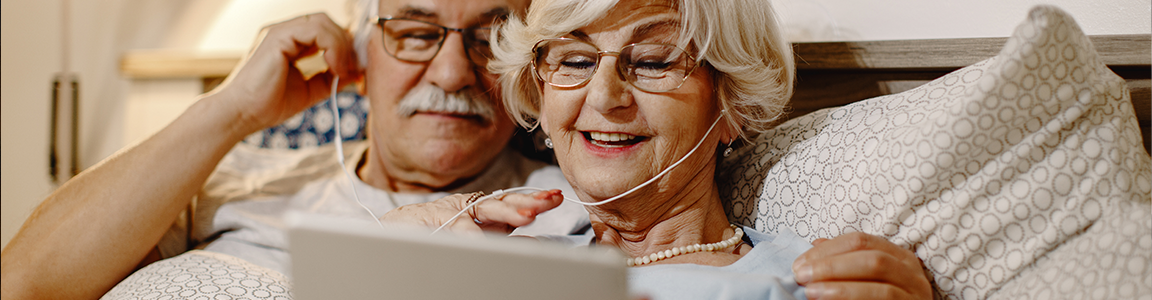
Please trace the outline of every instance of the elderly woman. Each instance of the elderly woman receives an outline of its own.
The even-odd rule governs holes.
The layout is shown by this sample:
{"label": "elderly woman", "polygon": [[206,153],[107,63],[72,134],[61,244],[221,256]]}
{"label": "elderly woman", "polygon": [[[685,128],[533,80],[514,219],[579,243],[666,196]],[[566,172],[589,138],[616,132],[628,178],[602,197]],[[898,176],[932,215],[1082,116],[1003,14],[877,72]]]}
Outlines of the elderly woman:
{"label": "elderly woman", "polygon": [[[525,18],[513,18],[502,28],[500,41],[492,47],[495,59],[488,67],[500,75],[507,109],[521,125],[542,130],[549,138],[545,143],[554,149],[560,168],[590,213],[594,236],[568,240],[617,247],[630,258],[632,290],[662,299],[764,298],[770,296],[799,296],[803,293],[796,283],[808,284],[808,298],[824,296],[894,298],[931,297],[930,287],[917,259],[908,251],[879,238],[860,234],[817,242],[818,246],[801,256],[811,245],[788,232],[774,237],[728,222],[714,176],[719,155],[741,136],[763,132],[779,116],[791,94],[794,69],[790,45],[779,35],[771,6],[766,1],[610,1],[535,0]],[[455,230],[476,230],[478,225],[499,229],[501,224],[522,225],[542,208],[557,205],[561,198],[555,190],[528,195],[510,195],[469,212],[477,222],[453,222]],[[443,217],[466,207],[468,195],[458,195],[425,205],[430,210],[397,210],[385,219],[417,219],[434,226],[449,219]],[[796,282],[790,278],[796,268]]]}

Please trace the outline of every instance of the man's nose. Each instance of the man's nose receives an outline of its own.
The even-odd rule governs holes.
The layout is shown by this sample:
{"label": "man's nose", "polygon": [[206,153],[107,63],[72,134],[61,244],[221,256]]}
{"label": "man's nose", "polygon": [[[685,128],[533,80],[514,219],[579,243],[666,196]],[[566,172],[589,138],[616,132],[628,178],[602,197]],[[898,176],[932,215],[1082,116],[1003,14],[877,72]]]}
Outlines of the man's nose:
{"label": "man's nose", "polygon": [[424,76],[434,85],[448,92],[455,92],[475,84],[477,71],[474,64],[469,58],[462,34],[449,32],[445,39],[441,48],[432,61],[429,62],[428,70]]}

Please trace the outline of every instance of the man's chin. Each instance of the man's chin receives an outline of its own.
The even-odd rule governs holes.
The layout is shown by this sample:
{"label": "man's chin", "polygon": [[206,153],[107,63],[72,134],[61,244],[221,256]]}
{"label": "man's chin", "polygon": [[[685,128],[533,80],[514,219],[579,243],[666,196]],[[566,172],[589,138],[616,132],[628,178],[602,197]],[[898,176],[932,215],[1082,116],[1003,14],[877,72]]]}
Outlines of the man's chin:
{"label": "man's chin", "polygon": [[503,147],[497,149],[485,148],[458,148],[446,151],[442,149],[417,149],[417,153],[409,153],[424,172],[431,174],[443,181],[454,181],[474,177],[483,171],[499,154]]}
{"label": "man's chin", "polygon": [[[424,166],[428,171],[438,173],[457,173],[466,170],[475,171],[487,165],[507,144],[507,140],[503,139],[489,127],[466,125],[442,125],[438,127],[426,126],[412,131],[405,137],[407,141],[396,143],[400,145],[407,145],[402,149],[393,150],[407,152],[405,156],[411,157],[413,161]],[[461,123],[473,123],[469,121],[454,121]]]}
{"label": "man's chin", "polygon": [[406,164],[433,173],[465,173],[476,172],[488,165],[506,146],[514,131],[514,126],[508,122],[479,122],[480,118],[446,114],[417,113],[396,123],[377,123],[373,136],[383,139],[375,142],[381,146],[390,150],[395,158],[409,160],[405,162],[392,162],[396,164]]}

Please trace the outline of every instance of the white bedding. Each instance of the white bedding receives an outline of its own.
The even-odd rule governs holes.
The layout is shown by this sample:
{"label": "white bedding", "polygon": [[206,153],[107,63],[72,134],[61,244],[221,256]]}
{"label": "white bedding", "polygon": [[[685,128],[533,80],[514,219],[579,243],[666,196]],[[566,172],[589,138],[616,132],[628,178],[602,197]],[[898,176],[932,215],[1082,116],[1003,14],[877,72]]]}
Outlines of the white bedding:
{"label": "white bedding", "polygon": [[292,299],[291,284],[285,276],[273,270],[261,267],[231,256],[202,250],[193,250],[183,254],[157,262],[139,270],[123,281],[106,294],[100,299],[254,299],[287,300]]}
{"label": "white bedding", "polygon": [[720,170],[732,186],[720,188],[730,202],[730,219],[770,234],[787,227],[811,241],[857,231],[883,236],[897,244],[913,249],[933,274],[938,291],[950,298],[1052,299],[1057,298],[1114,299],[1152,296],[1149,265],[1152,255],[1152,171],[1124,81],[1101,63],[1091,44],[1069,15],[1054,7],[1040,6],[1018,27],[999,55],[905,92],[822,110],[794,119],[762,135],[723,162]]}

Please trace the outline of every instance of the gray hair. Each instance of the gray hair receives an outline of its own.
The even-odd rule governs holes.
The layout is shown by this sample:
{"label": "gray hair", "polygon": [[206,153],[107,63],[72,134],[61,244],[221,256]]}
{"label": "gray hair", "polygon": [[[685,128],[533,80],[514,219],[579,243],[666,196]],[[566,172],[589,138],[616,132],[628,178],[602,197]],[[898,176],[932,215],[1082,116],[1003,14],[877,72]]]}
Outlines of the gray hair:
{"label": "gray hair", "polygon": [[[674,6],[681,14],[680,47],[687,49],[698,49],[697,57],[717,71],[714,77],[717,99],[727,112],[730,126],[745,129],[741,134],[765,132],[782,115],[792,94],[795,68],[791,46],[780,32],[775,13],[767,0],[679,0]],[[531,67],[532,47],[541,39],[560,37],[600,19],[617,4],[617,0],[533,0],[527,15],[522,19],[514,15],[499,29],[500,40],[492,39],[494,59],[487,65],[490,71],[499,75],[506,109],[521,126],[532,128],[539,115],[542,83],[538,82]]]}
{"label": "gray hair", "polygon": [[352,16],[348,30],[353,34],[354,40],[354,47],[361,70],[367,67],[367,63],[368,45],[372,28],[376,24],[376,20],[372,19],[379,11],[379,0],[350,0]]}

